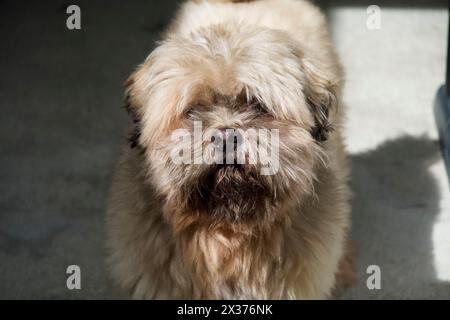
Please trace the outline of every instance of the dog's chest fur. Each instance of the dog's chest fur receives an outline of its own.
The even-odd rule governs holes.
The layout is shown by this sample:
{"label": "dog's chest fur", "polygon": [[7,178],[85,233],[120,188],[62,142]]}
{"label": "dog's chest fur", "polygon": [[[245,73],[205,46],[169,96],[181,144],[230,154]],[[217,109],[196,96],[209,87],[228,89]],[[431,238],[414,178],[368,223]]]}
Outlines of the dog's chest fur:
{"label": "dog's chest fur", "polygon": [[124,153],[116,180],[124,183],[113,185],[110,207],[115,209],[109,216],[109,241],[110,249],[109,264],[116,283],[127,296],[139,299],[191,298],[196,299],[229,299],[233,298],[246,299],[263,298],[274,299],[324,298],[329,295],[334,285],[338,261],[342,255],[345,237],[348,226],[348,190],[342,187],[342,180],[345,176],[335,176],[330,170],[319,173],[327,183],[316,184],[317,201],[313,199],[301,208],[293,208],[285,220],[274,223],[270,229],[257,231],[250,234],[235,234],[219,230],[213,231],[202,227],[193,232],[186,231],[176,235],[164,217],[162,207],[140,171],[140,157],[136,151]]}

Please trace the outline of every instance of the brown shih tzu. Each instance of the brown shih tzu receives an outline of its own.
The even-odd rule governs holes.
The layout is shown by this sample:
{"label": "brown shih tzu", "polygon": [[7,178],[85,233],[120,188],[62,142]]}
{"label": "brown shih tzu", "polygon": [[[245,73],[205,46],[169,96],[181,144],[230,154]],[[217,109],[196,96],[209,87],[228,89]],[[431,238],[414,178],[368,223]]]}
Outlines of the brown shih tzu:
{"label": "brown shih tzu", "polygon": [[324,17],[313,4],[298,0],[263,0],[259,1],[190,1],[184,4],[162,41],[126,82],[127,108],[134,121],[129,137],[130,143],[124,149],[115,174],[108,211],[109,263],[115,286],[130,298],[259,299],[327,298],[346,274],[345,245],[350,222],[349,190],[347,184],[348,170],[340,133],[342,106],[340,102],[342,71],[331,42]]}

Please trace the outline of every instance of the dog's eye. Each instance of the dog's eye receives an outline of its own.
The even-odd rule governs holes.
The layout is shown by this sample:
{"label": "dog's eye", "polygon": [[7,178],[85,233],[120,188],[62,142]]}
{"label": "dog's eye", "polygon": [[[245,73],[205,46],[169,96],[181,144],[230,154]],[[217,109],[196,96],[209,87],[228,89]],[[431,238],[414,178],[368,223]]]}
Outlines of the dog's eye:
{"label": "dog's eye", "polygon": [[186,108],[184,112],[185,117],[192,117],[196,115],[197,113],[207,109],[207,105],[204,103],[198,102],[196,103],[191,105]]}
{"label": "dog's eye", "polygon": [[188,117],[193,117],[199,109],[200,108],[196,105],[193,105],[185,109],[184,113],[185,117],[190,118]]}
{"label": "dog's eye", "polygon": [[250,105],[251,108],[259,113],[263,114],[267,114],[268,112],[267,107],[259,101],[255,99],[255,100],[252,101]]}
{"label": "dog's eye", "polygon": [[193,107],[188,107],[190,108],[187,108],[184,112],[185,117],[192,117],[195,111]]}

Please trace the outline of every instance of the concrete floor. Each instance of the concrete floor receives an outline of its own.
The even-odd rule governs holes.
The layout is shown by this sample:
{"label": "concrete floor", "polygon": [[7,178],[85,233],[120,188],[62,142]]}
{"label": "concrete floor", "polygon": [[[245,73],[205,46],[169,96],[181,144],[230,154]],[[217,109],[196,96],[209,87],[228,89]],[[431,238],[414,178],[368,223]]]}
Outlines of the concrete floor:
{"label": "concrete floor", "polygon": [[[0,298],[64,298],[73,299],[108,298],[104,260],[104,211],[111,172],[128,119],[122,107],[122,82],[131,71],[152,49],[153,43],[176,7],[175,1],[98,1],[77,1],[82,10],[82,31],[68,31],[65,26],[65,4],[56,1],[36,2],[4,0],[0,2],[0,37],[2,41],[0,53],[0,98],[2,110],[0,127]],[[436,142],[437,137],[432,112],[433,100],[438,87],[444,80],[447,23],[446,1],[412,1],[409,8],[400,7],[399,1],[378,1],[381,8],[381,30],[367,30],[365,0],[353,8],[348,1],[321,1],[328,15],[336,44],[347,72],[345,100],[349,108],[346,138],[351,157],[354,217],[353,232],[358,264],[358,283],[344,293],[343,298],[450,298],[450,192],[441,155]],[[73,263],[82,268],[82,291],[66,290],[66,267]],[[366,286],[366,267],[373,264],[380,266],[382,274],[382,289],[370,291]]]}

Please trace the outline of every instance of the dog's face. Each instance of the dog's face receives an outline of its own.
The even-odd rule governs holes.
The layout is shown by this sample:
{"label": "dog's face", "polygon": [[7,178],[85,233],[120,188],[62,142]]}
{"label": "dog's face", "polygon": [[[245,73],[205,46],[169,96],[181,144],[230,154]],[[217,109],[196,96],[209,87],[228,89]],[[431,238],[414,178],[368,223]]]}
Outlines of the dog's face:
{"label": "dog's face", "polygon": [[[150,182],[163,199],[167,216],[177,230],[199,225],[237,228],[241,226],[263,226],[274,222],[286,209],[312,194],[316,168],[324,162],[323,144],[331,129],[330,116],[336,103],[334,83],[321,72],[319,67],[304,57],[297,43],[283,32],[263,29],[241,28],[232,30],[217,25],[182,38],[178,37],[170,38],[157,47],[127,82],[127,107],[135,122],[132,146],[142,149]],[[263,145],[266,151],[266,160],[258,156]],[[189,137],[178,134],[187,132]]]}

